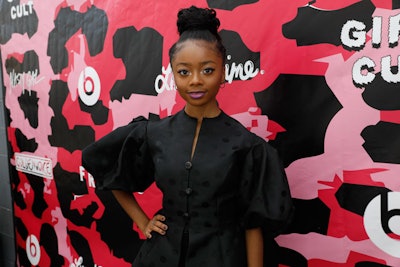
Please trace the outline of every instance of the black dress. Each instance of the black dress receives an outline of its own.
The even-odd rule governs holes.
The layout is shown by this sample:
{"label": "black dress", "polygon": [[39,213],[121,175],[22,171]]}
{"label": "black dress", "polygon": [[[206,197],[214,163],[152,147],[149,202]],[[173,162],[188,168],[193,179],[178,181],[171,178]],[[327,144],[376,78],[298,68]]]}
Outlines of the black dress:
{"label": "black dress", "polygon": [[82,156],[83,166],[93,175],[98,189],[118,189],[131,192],[142,192],[155,181],[163,194],[161,214],[166,217],[166,223],[169,227],[165,236],[154,233],[152,238],[145,241],[132,266],[137,267],[161,266],[166,267],[177,267],[181,257],[188,267],[246,267],[245,229],[261,227],[272,236],[277,235],[286,224],[292,211],[292,203],[285,173],[275,150],[261,138],[250,132],[237,121],[222,112],[218,117],[203,120],[193,158],[190,158],[197,120],[189,116],[182,110],[175,115],[156,121],[148,121],[140,117],[124,127],[120,127],[85,149]]}

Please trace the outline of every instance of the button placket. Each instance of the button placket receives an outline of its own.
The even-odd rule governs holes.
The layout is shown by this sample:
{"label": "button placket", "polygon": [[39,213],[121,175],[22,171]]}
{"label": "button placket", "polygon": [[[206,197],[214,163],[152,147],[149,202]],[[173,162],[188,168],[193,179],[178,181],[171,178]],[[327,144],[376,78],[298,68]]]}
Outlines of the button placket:
{"label": "button placket", "polygon": [[186,212],[183,213],[183,216],[187,222],[190,218],[190,211],[189,202],[189,198],[193,191],[193,190],[190,186],[190,170],[192,169],[193,165],[191,161],[187,161],[184,165],[185,165],[185,169],[187,170],[187,186],[185,190],[184,190],[186,197]]}
{"label": "button placket", "polygon": [[186,163],[185,161],[185,168],[186,170],[190,170],[192,167],[192,162],[191,161],[187,161]]}
{"label": "button placket", "polygon": [[191,194],[193,191],[193,189],[189,187],[185,189],[185,192],[187,196],[191,195]]}

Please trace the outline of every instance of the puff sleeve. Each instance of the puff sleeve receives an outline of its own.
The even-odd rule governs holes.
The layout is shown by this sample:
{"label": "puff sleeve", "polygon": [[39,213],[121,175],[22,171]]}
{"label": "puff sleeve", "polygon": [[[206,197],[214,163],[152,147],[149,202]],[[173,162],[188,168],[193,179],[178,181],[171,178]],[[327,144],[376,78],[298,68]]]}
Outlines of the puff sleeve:
{"label": "puff sleeve", "polygon": [[153,175],[154,169],[147,142],[147,125],[148,121],[142,117],[134,120],[129,124],[118,128],[87,147],[82,152],[82,165],[93,177],[97,188],[103,190],[112,190],[114,189],[132,192],[139,192],[143,191],[150,186],[154,179]]}
{"label": "puff sleeve", "polygon": [[244,216],[244,227],[248,229],[259,227],[263,228],[264,233],[274,237],[280,234],[289,223],[293,213],[293,206],[286,175],[282,164],[276,150],[266,142],[262,140],[252,147],[245,157],[240,195],[242,199],[242,209]]}

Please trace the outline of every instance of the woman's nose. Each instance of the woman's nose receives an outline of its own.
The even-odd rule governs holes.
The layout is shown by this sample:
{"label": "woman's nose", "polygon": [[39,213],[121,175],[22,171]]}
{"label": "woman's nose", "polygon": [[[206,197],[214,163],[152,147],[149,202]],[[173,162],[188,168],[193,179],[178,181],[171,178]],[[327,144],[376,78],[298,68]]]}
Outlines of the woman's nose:
{"label": "woman's nose", "polygon": [[202,83],[202,79],[200,74],[198,73],[193,73],[191,77],[191,84],[196,85],[196,84],[200,84]]}

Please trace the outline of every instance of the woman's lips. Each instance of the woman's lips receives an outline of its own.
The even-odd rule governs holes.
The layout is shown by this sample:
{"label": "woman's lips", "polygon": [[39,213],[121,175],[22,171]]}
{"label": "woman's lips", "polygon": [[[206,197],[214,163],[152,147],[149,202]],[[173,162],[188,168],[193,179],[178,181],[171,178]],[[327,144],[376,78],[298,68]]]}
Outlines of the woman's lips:
{"label": "woman's lips", "polygon": [[188,93],[191,98],[196,99],[202,98],[205,94],[205,92],[191,92],[189,93]]}

